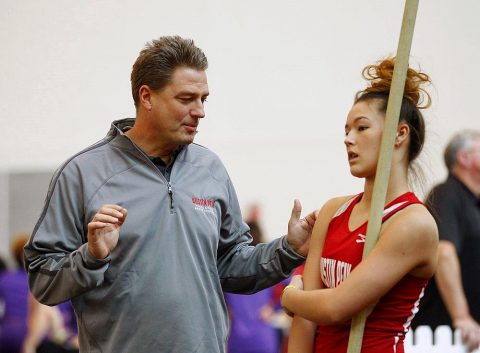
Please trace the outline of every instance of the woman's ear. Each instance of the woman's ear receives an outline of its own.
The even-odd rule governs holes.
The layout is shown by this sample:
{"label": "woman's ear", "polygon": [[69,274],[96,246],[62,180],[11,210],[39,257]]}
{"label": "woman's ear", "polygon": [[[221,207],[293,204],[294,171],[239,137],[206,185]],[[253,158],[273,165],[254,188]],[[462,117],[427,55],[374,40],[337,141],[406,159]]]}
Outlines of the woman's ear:
{"label": "woman's ear", "polygon": [[398,126],[395,141],[395,147],[398,147],[402,145],[407,140],[410,133],[410,128],[408,124],[404,123],[400,123]]}

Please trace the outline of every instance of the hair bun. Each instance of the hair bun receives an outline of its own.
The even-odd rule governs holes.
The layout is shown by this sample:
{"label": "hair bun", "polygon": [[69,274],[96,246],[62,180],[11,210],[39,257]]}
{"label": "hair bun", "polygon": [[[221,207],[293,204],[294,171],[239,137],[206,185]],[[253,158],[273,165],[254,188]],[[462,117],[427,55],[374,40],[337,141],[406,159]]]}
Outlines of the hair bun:
{"label": "hair bun", "polygon": [[[395,57],[391,57],[380,61],[376,64],[367,66],[363,69],[362,74],[363,77],[370,82],[367,88],[361,92],[362,94],[375,93],[382,93],[389,94],[393,76]],[[431,100],[430,96],[422,86],[422,85],[431,83],[430,77],[426,74],[408,67],[405,84],[404,93],[404,97],[411,101],[420,109],[428,108],[431,104]]]}

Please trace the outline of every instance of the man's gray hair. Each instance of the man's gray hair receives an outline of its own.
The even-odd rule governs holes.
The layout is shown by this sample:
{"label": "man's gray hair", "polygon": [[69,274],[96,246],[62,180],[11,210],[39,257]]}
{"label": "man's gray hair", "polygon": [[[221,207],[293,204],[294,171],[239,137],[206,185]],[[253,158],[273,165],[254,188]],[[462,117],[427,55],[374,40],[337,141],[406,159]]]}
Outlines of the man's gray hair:
{"label": "man's gray hair", "polygon": [[454,167],[457,162],[458,151],[467,150],[471,148],[474,140],[480,137],[480,131],[472,130],[464,130],[457,133],[452,137],[447,146],[444,152],[444,161],[449,171]]}

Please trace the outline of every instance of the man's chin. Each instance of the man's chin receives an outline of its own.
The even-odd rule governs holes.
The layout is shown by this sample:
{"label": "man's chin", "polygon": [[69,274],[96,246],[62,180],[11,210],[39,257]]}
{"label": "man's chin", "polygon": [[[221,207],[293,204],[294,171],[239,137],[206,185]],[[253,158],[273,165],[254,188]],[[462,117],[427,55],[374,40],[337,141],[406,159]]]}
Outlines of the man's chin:
{"label": "man's chin", "polygon": [[190,144],[194,142],[194,137],[192,136],[193,137],[183,139],[183,141],[179,144],[182,145],[186,145]]}
{"label": "man's chin", "polygon": [[190,144],[194,142],[195,134],[191,133],[193,134],[184,134],[180,136],[178,136],[177,141],[178,145],[181,146],[182,146]]}

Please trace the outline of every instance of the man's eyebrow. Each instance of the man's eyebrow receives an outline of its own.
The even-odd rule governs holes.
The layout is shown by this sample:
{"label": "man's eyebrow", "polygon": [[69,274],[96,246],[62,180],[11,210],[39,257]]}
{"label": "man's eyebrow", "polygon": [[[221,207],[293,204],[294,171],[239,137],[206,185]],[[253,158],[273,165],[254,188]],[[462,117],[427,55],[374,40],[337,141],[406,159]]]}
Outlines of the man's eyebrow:
{"label": "man's eyebrow", "polygon": [[[177,96],[195,96],[199,95],[199,92],[196,92],[188,90],[184,90],[177,93]],[[200,95],[203,97],[208,96],[209,94],[209,92]]]}

